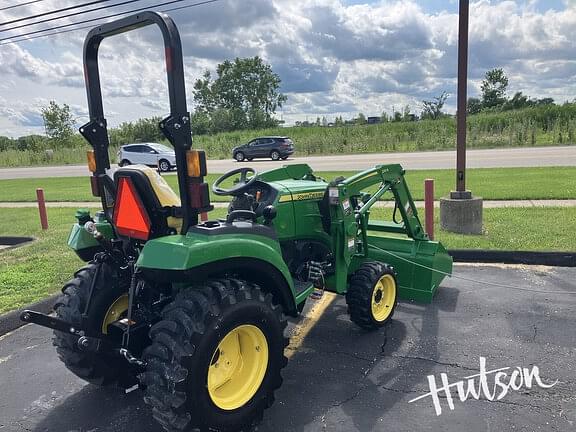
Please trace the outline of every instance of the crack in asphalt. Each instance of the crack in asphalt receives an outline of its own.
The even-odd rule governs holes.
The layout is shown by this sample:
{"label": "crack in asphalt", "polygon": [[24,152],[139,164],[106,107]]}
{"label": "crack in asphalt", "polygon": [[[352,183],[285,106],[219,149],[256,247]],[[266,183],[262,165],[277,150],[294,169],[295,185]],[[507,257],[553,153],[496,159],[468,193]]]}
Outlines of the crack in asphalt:
{"label": "crack in asphalt", "polygon": [[344,351],[318,351],[318,353],[332,355],[342,355],[367,362],[369,362],[369,363],[374,361],[374,359],[370,359],[356,354]]}
{"label": "crack in asphalt", "polygon": [[453,367],[471,371],[479,371],[479,368],[473,368],[465,366],[455,363],[444,362],[436,360],[423,357],[398,355],[390,354],[386,357],[394,358],[398,358],[416,360],[424,361],[434,363],[440,365]]}

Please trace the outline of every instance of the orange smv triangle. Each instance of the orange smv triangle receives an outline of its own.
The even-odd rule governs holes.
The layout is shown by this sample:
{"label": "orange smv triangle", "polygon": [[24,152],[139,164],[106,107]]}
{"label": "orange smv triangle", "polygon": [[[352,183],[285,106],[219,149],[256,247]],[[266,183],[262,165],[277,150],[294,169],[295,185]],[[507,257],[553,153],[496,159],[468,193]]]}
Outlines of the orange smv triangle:
{"label": "orange smv triangle", "polygon": [[142,240],[147,240],[150,232],[150,219],[135,189],[131,179],[124,177],[120,177],[118,184],[118,189],[116,203],[114,210],[113,218],[114,224],[119,235],[125,236]]}

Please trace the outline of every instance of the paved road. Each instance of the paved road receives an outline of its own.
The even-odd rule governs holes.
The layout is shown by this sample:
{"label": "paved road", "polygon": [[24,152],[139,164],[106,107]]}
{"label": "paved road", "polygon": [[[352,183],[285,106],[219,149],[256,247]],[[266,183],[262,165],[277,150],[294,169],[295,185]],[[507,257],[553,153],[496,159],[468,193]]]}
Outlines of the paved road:
{"label": "paved road", "polygon": [[[238,163],[232,160],[208,160],[208,171],[214,173],[222,173],[240,166],[251,166],[260,171],[267,170],[282,164],[307,163],[316,171],[351,170],[353,171],[367,169],[379,163],[400,163],[407,169],[422,169],[455,168],[455,151],[449,151],[435,152],[364,154],[292,158],[286,161],[278,162],[263,159],[245,163]],[[520,148],[485,150],[469,150],[467,154],[468,158],[468,167],[473,168],[506,167],[557,166],[576,166],[576,146]],[[73,166],[20,168],[0,169],[0,179],[20,178],[63,177],[89,175],[85,165]]]}
{"label": "paved road", "polygon": [[[291,359],[284,373],[284,384],[277,394],[275,405],[265,413],[259,432],[309,432],[322,431],[341,432],[500,431],[573,431],[576,424],[576,354],[576,296],[525,292],[451,279],[444,282],[432,305],[400,303],[394,321],[388,329],[373,333],[360,332],[347,318],[345,301],[338,297],[315,324]],[[0,432],[19,432],[30,431],[159,432],[137,390],[127,395],[86,385],[65,370],[56,358],[48,330],[27,326],[0,339]],[[450,410],[445,395],[441,395],[442,414],[437,417],[430,397],[411,403],[407,402],[429,391],[427,376],[434,375],[439,382],[445,372],[451,384],[479,371],[479,357],[487,358],[487,369],[539,366],[541,379],[546,383],[559,382],[551,389],[532,388],[509,392],[503,399],[491,402],[485,399],[460,402],[455,393],[454,410]],[[544,291],[575,291],[576,269],[554,268],[513,268],[502,266],[457,266],[455,274],[463,277],[532,288]],[[492,390],[494,374],[487,379]]]}

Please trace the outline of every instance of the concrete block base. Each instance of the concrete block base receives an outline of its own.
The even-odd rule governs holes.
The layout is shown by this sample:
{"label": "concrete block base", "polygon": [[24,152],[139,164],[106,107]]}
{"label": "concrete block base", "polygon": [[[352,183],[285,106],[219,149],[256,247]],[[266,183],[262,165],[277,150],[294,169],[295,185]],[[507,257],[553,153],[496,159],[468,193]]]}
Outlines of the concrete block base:
{"label": "concrete block base", "polygon": [[452,232],[464,234],[482,234],[483,206],[483,199],[480,197],[473,197],[465,199],[455,199],[451,197],[449,198],[440,198],[440,221],[441,229]]}

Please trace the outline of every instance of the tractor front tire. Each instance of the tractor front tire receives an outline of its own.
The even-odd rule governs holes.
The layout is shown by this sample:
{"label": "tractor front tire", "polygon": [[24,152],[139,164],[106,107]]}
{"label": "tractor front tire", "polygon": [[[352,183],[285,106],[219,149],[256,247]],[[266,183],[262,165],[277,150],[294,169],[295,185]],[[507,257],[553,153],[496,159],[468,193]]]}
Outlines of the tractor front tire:
{"label": "tractor front tire", "polygon": [[[62,293],[54,307],[57,317],[74,325],[80,326],[82,317],[97,267],[100,267],[98,279],[95,283],[89,312],[85,330],[97,333],[101,333],[108,323],[120,318],[127,303],[127,283],[118,277],[116,273],[110,266],[103,264],[90,263],[75,273],[75,277],[63,286]],[[69,370],[82,379],[95,385],[106,386],[116,385],[123,388],[127,388],[137,383],[136,377],[137,373],[130,364],[120,357],[83,351],[78,348],[78,337],[67,333],[54,331],[53,343],[61,360]]]}
{"label": "tractor front tire", "polygon": [[349,288],[346,294],[346,300],[351,321],[366,330],[375,330],[387,324],[391,320],[397,304],[397,284],[396,275],[394,269],[389,265],[373,261],[375,262],[365,262],[361,266],[350,278]]}
{"label": "tractor front tire", "polygon": [[140,379],[145,388],[145,400],[152,408],[154,418],[169,432],[190,430],[230,432],[242,430],[260,421],[264,410],[272,405],[275,391],[282,383],[281,370],[288,363],[283,350],[289,344],[284,332],[287,323],[280,306],[274,302],[271,294],[266,294],[256,285],[235,278],[209,280],[179,292],[172,303],[166,306],[162,313],[162,320],[150,329],[151,345],[143,352],[147,367]]}

